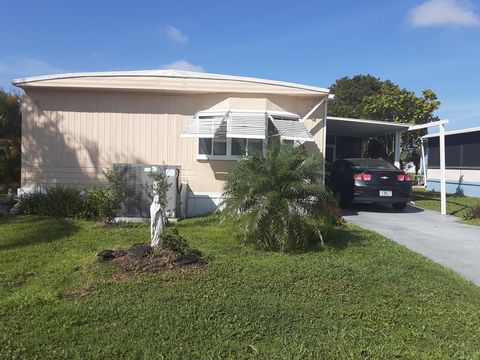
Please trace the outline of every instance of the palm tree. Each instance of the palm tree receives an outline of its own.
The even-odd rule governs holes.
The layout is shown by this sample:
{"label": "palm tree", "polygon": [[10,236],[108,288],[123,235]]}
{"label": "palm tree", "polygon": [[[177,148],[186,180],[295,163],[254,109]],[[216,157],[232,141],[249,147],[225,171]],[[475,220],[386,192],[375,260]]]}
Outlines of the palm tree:
{"label": "palm tree", "polygon": [[236,233],[246,241],[251,242],[268,249],[285,251],[306,248],[323,240],[328,231],[337,220],[335,200],[322,184],[324,164],[321,154],[308,155],[303,147],[279,144],[278,138],[270,138],[266,155],[258,153],[249,158],[239,161],[227,177],[224,189],[223,211],[226,216],[235,220]]}

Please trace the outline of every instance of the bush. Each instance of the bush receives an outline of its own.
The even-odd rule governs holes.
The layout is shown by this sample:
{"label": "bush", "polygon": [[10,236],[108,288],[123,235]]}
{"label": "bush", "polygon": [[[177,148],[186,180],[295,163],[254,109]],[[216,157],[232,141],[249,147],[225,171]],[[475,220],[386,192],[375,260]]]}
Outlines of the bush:
{"label": "bush", "polygon": [[84,207],[81,217],[87,220],[101,220],[105,222],[112,222],[119,212],[123,201],[124,201],[126,196],[122,178],[121,178],[120,174],[112,170],[103,172],[107,180],[107,185],[94,185],[87,190],[83,199]]}
{"label": "bush", "polygon": [[101,220],[105,222],[111,222],[118,213],[122,202],[125,198],[125,193],[122,180],[119,174],[113,171],[107,171],[104,173],[108,183],[104,185],[95,185],[82,192],[79,188],[58,186],[41,193],[35,193],[22,195],[17,206],[19,214],[28,215],[32,215],[79,218],[89,220]]}
{"label": "bush", "polygon": [[176,227],[172,227],[166,229],[160,236],[160,246],[154,250],[161,255],[167,255],[171,256],[174,253],[176,260],[188,255],[195,255],[200,256],[202,255],[200,251],[196,249],[190,248],[186,239],[179,234]]}
{"label": "bush", "polygon": [[34,215],[60,217],[76,217],[83,211],[83,203],[81,198],[79,188],[59,186],[42,193],[34,193],[22,195],[17,206],[18,208],[19,214],[28,215]]}
{"label": "bush", "polygon": [[96,185],[89,188],[86,192],[83,199],[83,210],[79,216],[81,218],[88,220],[101,220],[107,222],[111,221],[115,216],[115,212],[113,209],[112,203],[105,190],[105,187],[101,185]]}
{"label": "bush", "polygon": [[271,138],[266,156],[257,153],[252,157],[238,162],[228,175],[224,188],[224,215],[234,219],[237,234],[246,241],[267,249],[284,251],[305,249],[319,242],[323,242],[332,226],[338,221],[335,211],[336,205],[335,200],[322,184],[324,163],[321,155],[308,155],[302,147],[294,147],[280,144],[277,138]]}
{"label": "bush", "polygon": [[468,209],[464,212],[463,217],[464,220],[480,220],[480,205],[475,205],[467,208]]}

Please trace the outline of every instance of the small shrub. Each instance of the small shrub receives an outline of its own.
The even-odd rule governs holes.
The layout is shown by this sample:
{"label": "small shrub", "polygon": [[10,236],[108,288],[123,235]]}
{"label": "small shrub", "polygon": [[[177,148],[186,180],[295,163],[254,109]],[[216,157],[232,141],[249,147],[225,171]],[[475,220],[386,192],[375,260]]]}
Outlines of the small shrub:
{"label": "small shrub", "polygon": [[77,217],[83,211],[83,203],[80,195],[80,191],[78,188],[65,186],[59,186],[42,193],[35,193],[22,195],[17,206],[20,214],[29,215],[34,215],[60,217]]}
{"label": "small shrub", "polygon": [[480,205],[475,205],[467,208],[468,209],[464,212],[463,217],[464,220],[480,220]]}
{"label": "small shrub", "polygon": [[163,173],[151,172],[147,175],[152,179],[153,185],[144,184],[144,190],[149,198],[153,199],[155,195],[159,195],[159,201],[160,205],[164,208],[167,204],[167,192],[171,186],[168,182],[166,177]]}
{"label": "small shrub", "polygon": [[79,218],[89,220],[101,220],[105,222],[111,222],[118,213],[122,202],[126,197],[121,176],[115,171],[112,170],[104,172],[108,184],[102,185],[95,185],[85,190],[83,195],[79,188],[59,186],[48,190],[43,193],[34,193],[21,196],[18,206],[18,214],[29,215],[37,215],[46,216]]}
{"label": "small shrub", "polygon": [[121,174],[113,170],[109,170],[103,172],[107,180],[107,184],[105,186],[105,191],[107,196],[110,200],[111,218],[115,217],[120,209],[122,202],[126,199],[126,194]]}
{"label": "small shrub", "polygon": [[176,256],[180,258],[187,255],[193,254],[201,256],[200,251],[191,248],[188,244],[186,239],[179,234],[176,227],[170,227],[163,232],[160,237],[160,246],[157,251],[161,253],[170,252],[176,254]]}
{"label": "small shrub", "polygon": [[107,222],[112,220],[115,212],[113,208],[112,203],[103,185],[96,185],[89,188],[86,192],[84,196],[83,201],[84,206],[80,217],[87,220],[95,220],[93,221],[102,220]]}
{"label": "small shrub", "polygon": [[84,209],[81,217],[88,220],[101,220],[109,224],[118,214],[121,208],[122,203],[126,197],[126,193],[121,175],[117,171],[109,170],[103,172],[107,180],[107,184],[101,185],[95,185],[87,189],[83,200],[84,204]]}

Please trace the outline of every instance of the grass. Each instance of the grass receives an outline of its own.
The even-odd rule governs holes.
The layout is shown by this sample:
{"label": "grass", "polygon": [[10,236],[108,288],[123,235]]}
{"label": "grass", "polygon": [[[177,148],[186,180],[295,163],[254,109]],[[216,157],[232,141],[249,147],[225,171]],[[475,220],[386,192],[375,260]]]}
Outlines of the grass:
{"label": "grass", "polygon": [[288,254],[260,251],[233,241],[229,224],[218,224],[215,218],[191,219],[178,224],[179,232],[205,254],[209,263],[203,271],[176,271],[119,280],[114,277],[117,269],[111,265],[95,265],[92,261],[101,249],[125,247],[148,238],[148,226],[105,228],[95,223],[28,217],[0,221],[0,358],[69,358],[234,359],[250,358],[273,359],[353,359],[362,358],[469,359],[480,358],[480,289],[448,270],[374,233],[351,226],[336,231],[327,249],[295,254]]}
{"label": "grass", "polygon": [[[480,198],[456,195],[454,194],[447,194],[447,214],[462,218],[468,208],[474,205],[480,205]],[[427,191],[423,189],[414,189],[413,194],[413,200],[416,206],[427,209],[434,210],[440,212],[440,193],[438,192]],[[476,225],[480,225],[480,220],[466,220],[465,223]]]}

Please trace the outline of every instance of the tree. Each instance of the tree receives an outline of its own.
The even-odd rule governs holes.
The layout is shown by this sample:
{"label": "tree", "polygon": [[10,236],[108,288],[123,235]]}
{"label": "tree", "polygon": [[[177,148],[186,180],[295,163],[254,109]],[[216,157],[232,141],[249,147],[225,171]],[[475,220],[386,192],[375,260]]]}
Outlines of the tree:
{"label": "tree", "polygon": [[18,95],[6,92],[0,89],[0,177],[2,180],[0,187],[4,186],[6,187],[10,186],[12,182],[17,184],[20,179],[20,166],[21,132],[21,99]]}
{"label": "tree", "polygon": [[[329,115],[356,118],[361,118],[402,123],[422,124],[439,119],[432,113],[439,108],[440,104],[436,95],[431,89],[423,90],[421,96],[417,96],[414,92],[401,87],[388,80],[383,81],[370,75],[357,75],[351,78],[347,77],[340,78],[330,87],[336,98],[329,105]],[[403,132],[402,137],[402,148],[404,152],[403,158],[407,161],[413,161],[418,169],[419,165],[419,138],[426,133],[426,129],[413,132]],[[366,145],[366,153],[372,157],[382,157],[393,160],[393,136],[385,136],[369,140]]]}
{"label": "tree", "polygon": [[[369,114],[370,119],[381,120],[399,123],[404,123],[423,124],[432,121],[438,120],[437,116],[433,115],[433,112],[438,109],[440,104],[435,93],[431,90],[423,90],[422,95],[418,96],[413,92],[402,88],[392,83],[384,83],[379,93],[370,96],[366,96],[363,101],[363,106],[365,113]],[[428,130],[425,129],[421,130],[404,132],[402,135],[402,148],[405,154],[405,160],[414,162],[418,171],[420,158],[418,155],[418,151],[420,143],[420,137],[426,134]],[[387,137],[385,143],[386,153],[390,158],[393,154],[393,142],[391,137]]]}
{"label": "tree", "polygon": [[339,79],[330,87],[331,91],[335,96],[334,100],[329,103],[328,109],[329,115],[333,116],[353,118],[362,118],[364,115],[363,101],[365,97],[379,93],[383,82],[379,79],[370,75],[357,75],[352,78],[347,77],[343,77]]}
{"label": "tree", "polygon": [[237,163],[227,177],[224,187],[224,216],[235,219],[236,233],[246,241],[268,249],[285,251],[299,249],[305,249],[320,241],[323,245],[323,239],[337,219],[335,211],[336,205],[335,198],[320,184],[323,177],[323,159],[320,154],[308,155],[303,147],[295,147],[287,145],[281,145],[277,138],[270,138],[266,156],[260,153]]}

